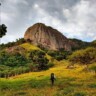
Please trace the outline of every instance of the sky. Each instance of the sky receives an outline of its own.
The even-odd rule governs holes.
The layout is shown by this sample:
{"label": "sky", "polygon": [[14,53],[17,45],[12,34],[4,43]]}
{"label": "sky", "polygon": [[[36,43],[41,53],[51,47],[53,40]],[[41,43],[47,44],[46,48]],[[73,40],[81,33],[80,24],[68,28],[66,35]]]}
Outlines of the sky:
{"label": "sky", "polygon": [[92,42],[90,41],[96,40],[96,0],[0,0],[1,4],[2,3],[0,16],[1,14],[1,20],[0,24],[5,24],[7,27],[7,34],[1,40],[2,43],[5,43],[15,41],[16,39],[24,37],[24,34],[27,28],[31,26],[36,23],[40,22],[45,24],[49,26],[51,26],[59,31],[64,35],[69,38],[76,38],[85,41]]}

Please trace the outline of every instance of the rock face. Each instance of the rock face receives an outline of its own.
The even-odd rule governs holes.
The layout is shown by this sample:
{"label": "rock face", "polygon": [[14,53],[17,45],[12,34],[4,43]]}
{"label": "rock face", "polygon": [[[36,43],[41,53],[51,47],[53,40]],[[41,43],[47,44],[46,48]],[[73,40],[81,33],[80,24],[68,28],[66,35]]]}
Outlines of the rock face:
{"label": "rock face", "polygon": [[31,42],[33,45],[38,45],[43,46],[43,47],[48,49],[51,50],[58,50],[63,48],[68,51],[72,50],[71,49],[71,45],[69,40],[57,30],[52,28],[53,27],[47,26],[44,24],[40,23],[36,23],[36,24],[28,28],[26,32],[25,31],[24,39]]}

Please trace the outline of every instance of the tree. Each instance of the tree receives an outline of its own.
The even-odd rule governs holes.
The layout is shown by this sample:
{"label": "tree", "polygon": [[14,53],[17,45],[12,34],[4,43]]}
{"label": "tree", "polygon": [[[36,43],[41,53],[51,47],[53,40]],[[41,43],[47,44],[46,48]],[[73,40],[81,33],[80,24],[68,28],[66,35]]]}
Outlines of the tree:
{"label": "tree", "polygon": [[[38,70],[45,70],[45,69],[48,69],[48,62],[50,61],[45,57],[46,54],[43,51],[40,51],[40,50],[31,51],[31,53],[29,55],[30,60],[32,60],[33,63],[36,64],[36,67],[38,67]],[[38,66],[37,66],[38,65]]]}
{"label": "tree", "polygon": [[0,38],[2,38],[5,34],[6,36],[7,28],[5,24],[1,24],[3,25],[0,25]]}
{"label": "tree", "polygon": [[70,53],[72,52],[66,51],[65,50],[61,48],[59,51],[53,51],[51,50],[47,52],[47,54],[53,57],[55,57],[53,58],[59,61],[65,59],[67,59],[68,55],[72,54]]}

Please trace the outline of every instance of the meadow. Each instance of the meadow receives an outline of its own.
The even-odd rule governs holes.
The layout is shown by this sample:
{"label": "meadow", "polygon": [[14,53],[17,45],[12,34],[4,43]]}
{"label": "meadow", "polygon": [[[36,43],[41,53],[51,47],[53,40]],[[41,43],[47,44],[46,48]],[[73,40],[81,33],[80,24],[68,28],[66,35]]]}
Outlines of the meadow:
{"label": "meadow", "polygon": [[[2,78],[0,78],[0,96],[96,96],[96,78],[94,72],[88,72],[84,71],[85,66],[84,65],[80,66],[81,65],[76,64],[74,68],[70,69],[67,69],[67,67],[69,64],[69,62],[65,60],[61,60],[63,61],[55,61],[55,66],[47,70],[38,72],[32,72],[19,75],[7,78],[8,79]],[[50,79],[50,75],[51,73],[55,73],[56,77],[55,84],[54,86],[51,86]]]}

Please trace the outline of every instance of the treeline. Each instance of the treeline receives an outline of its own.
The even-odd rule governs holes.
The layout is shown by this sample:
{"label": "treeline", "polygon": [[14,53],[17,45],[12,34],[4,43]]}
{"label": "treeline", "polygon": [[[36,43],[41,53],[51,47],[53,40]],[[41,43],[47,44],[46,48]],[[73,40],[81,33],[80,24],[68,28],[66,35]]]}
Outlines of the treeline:
{"label": "treeline", "polygon": [[19,53],[9,53],[5,51],[1,51],[0,54],[0,77],[7,77],[5,78],[12,76],[13,76],[24,73],[35,71],[47,70],[49,67],[53,66],[53,64],[54,63],[50,62],[49,61],[46,57],[46,53],[42,52],[44,51],[35,50],[33,51],[31,51],[29,52],[27,57]]}
{"label": "treeline", "polygon": [[96,49],[96,40],[95,40],[91,42],[87,42],[77,39],[68,39],[76,44],[74,45],[76,46],[72,46],[72,51],[80,50],[81,49],[85,49],[89,47],[95,47]]}
{"label": "treeline", "polygon": [[6,44],[1,44],[0,46],[0,50],[2,50],[2,49],[11,47],[16,46],[22,44],[26,42],[24,39],[25,38],[19,38],[18,40],[17,38],[15,42],[10,42]]}

